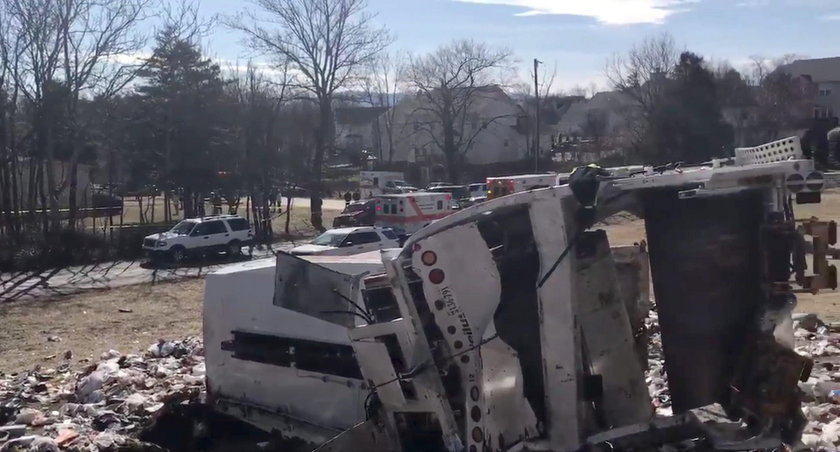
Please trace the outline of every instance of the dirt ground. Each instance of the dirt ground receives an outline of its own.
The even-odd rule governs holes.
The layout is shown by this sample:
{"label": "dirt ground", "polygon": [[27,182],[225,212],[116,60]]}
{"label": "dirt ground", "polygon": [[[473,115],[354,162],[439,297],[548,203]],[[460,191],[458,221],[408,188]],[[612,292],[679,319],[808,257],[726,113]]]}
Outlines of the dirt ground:
{"label": "dirt ground", "polygon": [[64,362],[65,352],[72,351],[72,358],[68,361],[74,367],[82,367],[85,359],[97,358],[103,352],[113,349],[126,353],[141,352],[160,338],[174,339],[201,334],[201,312],[204,289],[204,279],[193,279],[172,283],[160,283],[155,285],[133,286],[61,297],[45,301],[0,304],[0,372],[16,372],[30,369],[39,364],[44,367],[54,367]]}
{"label": "dirt ground", "polygon": [[[62,297],[40,302],[14,303],[0,306],[0,372],[12,372],[30,369],[35,365],[54,366],[62,363],[65,352],[69,350],[74,354],[70,362],[75,366],[83,366],[80,360],[97,357],[104,351],[114,348],[124,353],[141,352],[159,338],[173,339],[201,334],[201,310],[204,288],[204,279],[197,279],[149,286],[134,286]],[[610,218],[600,226],[608,232],[612,244],[632,244],[645,238],[644,222],[630,215],[623,214]],[[797,312],[816,312],[825,321],[840,322],[840,292],[822,292],[818,295],[800,294]],[[799,218],[817,216],[823,219],[840,219],[840,190],[831,190],[824,195],[822,204],[795,207]],[[49,342],[51,335],[60,338],[60,342]],[[306,218],[300,218],[301,224],[305,227]],[[121,308],[133,312],[120,312]]]}

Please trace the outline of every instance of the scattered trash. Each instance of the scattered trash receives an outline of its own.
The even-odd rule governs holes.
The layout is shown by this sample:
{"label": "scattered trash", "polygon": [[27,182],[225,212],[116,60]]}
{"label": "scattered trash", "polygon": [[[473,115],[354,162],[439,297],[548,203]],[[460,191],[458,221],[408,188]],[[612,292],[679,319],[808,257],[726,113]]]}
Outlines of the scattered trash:
{"label": "scattered trash", "polygon": [[61,338],[59,336],[53,335],[51,335],[47,337],[47,341],[50,342],[61,342]]}
{"label": "scattered trash", "polygon": [[133,310],[128,308],[120,308],[117,310],[121,313],[133,313]]}
{"label": "scattered trash", "polygon": [[58,435],[55,439],[56,444],[60,447],[63,447],[70,444],[74,440],[79,437],[79,433],[74,430],[70,429],[63,429],[58,431]]}
{"label": "scattered trash", "polygon": [[[155,451],[161,448],[136,440],[137,436],[167,407],[198,401],[204,390],[204,349],[200,339],[188,338],[182,341],[157,341],[144,356],[128,354],[124,355],[113,349],[102,354],[99,361],[78,372],[71,371],[67,363],[55,368],[43,368],[39,366],[29,372],[18,374],[0,374],[0,451],[24,450],[49,452],[67,450],[92,452],[121,450],[144,451]],[[65,358],[70,359],[72,352],[66,351]]]}
{"label": "scattered trash", "polygon": [[[167,408],[199,401],[204,391],[204,377],[206,373],[203,344],[199,338],[188,338],[182,341],[159,341],[148,348],[144,356],[110,350],[100,355],[100,361],[89,365],[81,372],[71,372],[67,363],[55,368],[37,368],[24,374],[0,375],[0,451],[15,450],[47,451],[74,450],[84,451],[135,450],[161,450],[157,446],[136,440],[138,435]],[[802,439],[805,445],[815,450],[836,450],[840,445],[840,334],[827,327],[815,316],[798,316],[796,323],[796,351],[816,361],[809,381],[799,383],[804,395],[802,411],[808,421]],[[656,311],[652,311],[645,324],[649,333],[649,351],[646,381],[656,413],[662,416],[673,415]],[[69,360],[72,354],[69,350],[64,357]]]}
{"label": "scattered trash", "polygon": [[794,329],[798,329],[800,328],[810,332],[817,332],[818,329],[827,325],[815,314],[811,313],[796,313],[791,316],[794,323]]}

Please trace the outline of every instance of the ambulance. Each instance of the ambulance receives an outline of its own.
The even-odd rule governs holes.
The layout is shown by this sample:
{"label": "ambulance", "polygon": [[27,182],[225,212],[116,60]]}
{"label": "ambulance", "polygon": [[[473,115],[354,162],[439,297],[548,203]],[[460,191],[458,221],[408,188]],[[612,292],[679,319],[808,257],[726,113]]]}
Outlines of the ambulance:
{"label": "ambulance", "polygon": [[568,175],[565,174],[549,173],[538,174],[496,177],[489,177],[486,179],[487,185],[487,200],[497,198],[511,194],[538,188],[546,188],[567,183]]}
{"label": "ambulance", "polygon": [[405,194],[381,195],[376,198],[375,226],[390,227],[407,235],[412,234],[434,221],[446,217],[454,212],[451,193],[416,192]]}
{"label": "ambulance", "polygon": [[388,187],[394,187],[400,184],[405,184],[405,178],[404,173],[400,172],[380,171],[360,171],[360,194],[363,199],[371,199],[388,191]]}

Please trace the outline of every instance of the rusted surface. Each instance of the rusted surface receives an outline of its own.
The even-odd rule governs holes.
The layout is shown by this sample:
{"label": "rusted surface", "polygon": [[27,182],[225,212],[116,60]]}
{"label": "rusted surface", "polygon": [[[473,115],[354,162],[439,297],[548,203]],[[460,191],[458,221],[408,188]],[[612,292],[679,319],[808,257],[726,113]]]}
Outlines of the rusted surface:
{"label": "rusted surface", "polygon": [[676,191],[653,191],[645,196],[645,216],[655,294],[658,306],[666,366],[675,412],[681,412],[725,400],[729,384],[742,354],[744,343],[754,322],[753,318],[762,300],[759,232],[762,218],[761,197],[753,193],[706,198],[679,200]]}

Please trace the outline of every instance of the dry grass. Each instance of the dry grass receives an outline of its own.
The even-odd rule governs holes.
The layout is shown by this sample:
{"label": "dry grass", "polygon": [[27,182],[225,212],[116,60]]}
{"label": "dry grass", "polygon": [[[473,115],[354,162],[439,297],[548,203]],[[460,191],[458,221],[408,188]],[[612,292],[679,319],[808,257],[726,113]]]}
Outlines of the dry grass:
{"label": "dry grass", "polygon": [[[204,290],[204,279],[194,279],[173,283],[162,283],[151,286],[133,286],[61,297],[46,301],[0,304],[0,317],[2,324],[0,331],[0,372],[15,372],[30,369],[35,365],[55,366],[63,362],[63,355],[68,350],[73,351],[72,364],[78,367],[80,359],[97,358],[103,352],[113,348],[124,353],[138,353],[160,338],[175,339],[190,335],[201,335],[201,313]],[[48,342],[50,335],[61,338],[60,342]],[[120,312],[121,307],[133,312]]]}
{"label": "dry grass", "polygon": [[[306,237],[310,237],[317,234],[318,231],[314,228],[311,222],[310,211],[309,207],[292,207],[290,219],[289,235],[285,236],[285,224],[286,218],[285,214],[273,214],[272,225],[272,229],[277,236],[294,239]],[[341,211],[323,209],[323,215],[322,219],[323,225],[327,228],[331,228],[333,220]]]}

